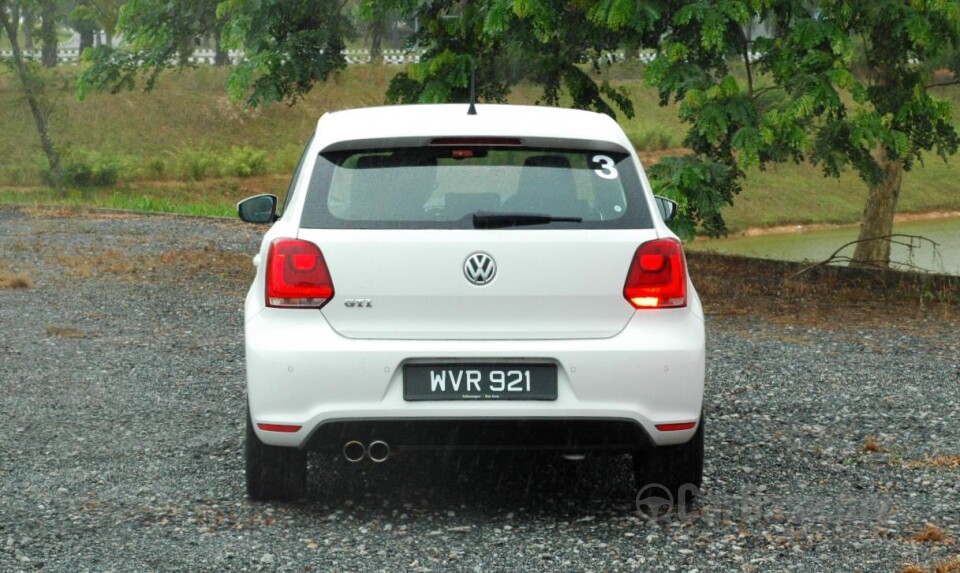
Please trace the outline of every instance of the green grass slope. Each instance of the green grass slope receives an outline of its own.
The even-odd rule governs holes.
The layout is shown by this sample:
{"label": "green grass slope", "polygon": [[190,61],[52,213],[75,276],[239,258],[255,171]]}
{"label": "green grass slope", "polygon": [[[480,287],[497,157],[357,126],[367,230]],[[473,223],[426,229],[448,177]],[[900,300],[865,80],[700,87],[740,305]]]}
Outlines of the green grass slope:
{"label": "green grass slope", "polygon": [[[77,101],[72,85],[79,69],[68,66],[59,71],[60,78],[51,83],[55,111],[52,121],[53,138],[62,147],[68,168],[82,170],[88,179],[100,181],[103,185],[72,190],[65,200],[44,189],[43,158],[31,115],[12,74],[0,75],[0,202],[52,202],[211,214],[231,214],[234,201],[247,194],[280,191],[317,119],[326,111],[383,104],[388,83],[400,67],[353,65],[292,106],[281,104],[253,110],[229,102],[224,86],[230,70],[206,66],[163,76],[152,93],[91,94],[84,102]],[[825,178],[810,165],[780,165],[749,172],[744,192],[725,213],[731,230],[796,223],[848,223],[859,219],[867,192],[862,182],[851,172],[838,179]],[[626,87],[633,99],[637,116],[619,121],[647,162],[655,161],[657,153],[682,146],[683,130],[674,106],[661,107],[656,93],[643,85],[639,63],[618,64],[604,75],[613,85]],[[960,209],[960,157],[946,164],[934,156],[905,176],[900,211],[913,212]],[[540,93],[536,86],[522,85],[515,89],[510,103],[534,103]],[[960,106],[960,89],[950,88],[938,93]]]}

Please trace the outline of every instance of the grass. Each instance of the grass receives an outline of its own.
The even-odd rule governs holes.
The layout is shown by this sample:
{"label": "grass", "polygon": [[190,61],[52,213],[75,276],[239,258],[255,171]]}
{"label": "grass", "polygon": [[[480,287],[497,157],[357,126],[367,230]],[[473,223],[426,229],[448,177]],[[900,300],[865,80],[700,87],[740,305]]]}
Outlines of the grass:
{"label": "grass", "polygon": [[949,537],[944,529],[928,522],[922,530],[909,537],[909,540],[918,543],[931,543],[951,545],[956,541]]}
{"label": "grass", "polygon": [[910,469],[923,468],[947,468],[960,469],[960,454],[941,454],[934,456],[925,458],[920,460],[905,462],[904,466]]}
{"label": "grass", "polygon": [[960,573],[960,558],[954,556],[953,558],[942,560],[929,567],[924,567],[917,564],[912,564],[905,567],[901,573]]}
{"label": "grass", "polygon": [[70,191],[66,197],[60,196],[50,189],[40,189],[28,192],[6,190],[0,192],[0,203],[10,203],[75,207],[89,207],[152,212],[185,214],[197,216],[230,217],[236,214],[235,205],[218,199],[212,200],[198,197],[185,201],[179,201],[175,199],[178,193],[167,190],[149,188],[133,193],[115,189],[79,191]]}
{"label": "grass", "polygon": [[[64,277],[81,280],[109,276],[121,279],[139,281],[147,277],[151,280],[174,276],[178,280],[190,280],[200,274],[207,274],[233,283],[242,284],[250,279],[251,267],[249,254],[223,250],[211,244],[197,245],[186,248],[133,256],[114,248],[85,247],[69,252],[63,252],[51,257],[49,261],[61,267]],[[50,335],[67,336],[71,335],[55,328],[47,328]]]}
{"label": "grass", "polygon": [[[57,110],[52,121],[53,138],[69,150],[92,151],[143,167],[155,161],[173,162],[180,157],[203,152],[223,153],[233,148],[245,147],[266,152],[274,171],[289,170],[323,111],[383,104],[385,88],[396,67],[354,66],[315,90],[295,107],[280,104],[261,109],[249,109],[230,102],[224,88],[230,69],[203,66],[181,73],[164,74],[153,92],[95,93],[78,102],[68,80],[56,95]],[[0,77],[0,106],[4,129],[0,136],[0,154],[4,159],[0,182],[12,184],[8,170],[36,169],[42,161],[29,109],[23,103],[15,78],[7,74]],[[65,67],[59,71],[69,80],[75,79],[79,68]]]}
{"label": "grass", "polygon": [[85,337],[84,332],[72,327],[58,327],[52,326],[45,329],[48,335],[63,338],[81,338]]}
{"label": "grass", "polygon": [[0,272],[0,288],[9,289],[16,289],[29,288],[33,285],[32,280],[27,274],[21,273],[12,273]]}
{"label": "grass", "polygon": [[48,188],[14,188],[0,189],[0,203],[51,205],[70,207],[87,207],[183,214],[197,216],[236,217],[236,202],[245,197],[262,192],[282,193],[288,183],[288,174],[247,178],[227,177],[196,182],[160,181],[135,182],[107,188],[70,189],[65,197]]}
{"label": "grass", "polygon": [[[708,313],[718,315],[757,314],[786,320],[795,325],[808,325],[826,329],[831,324],[870,323],[877,320],[879,325],[890,316],[886,312],[898,307],[919,316],[935,317],[939,320],[953,320],[960,300],[960,277],[891,271],[872,273],[853,268],[828,266],[816,267],[799,274],[806,264],[733,256],[719,256],[693,251],[686,254],[691,274],[697,277],[697,289]],[[885,448],[875,439],[868,438],[864,445],[865,451],[883,452]],[[926,292],[935,293],[932,299],[921,304],[919,294]]]}
{"label": "grass", "polygon": [[[262,109],[250,109],[229,102],[224,86],[230,70],[205,65],[185,72],[164,74],[153,93],[92,94],[83,102],[77,101],[70,84],[79,72],[75,66],[57,70],[66,80],[59,82],[52,131],[68,163],[82,180],[105,183],[70,192],[64,199],[44,189],[44,163],[31,117],[13,76],[0,74],[0,158],[0,203],[77,205],[233,217],[235,202],[246,195],[281,191],[319,117],[326,111],[383,104],[388,83],[401,67],[353,65],[319,86],[294,106],[279,104]],[[867,190],[854,173],[845,173],[839,180],[823,177],[817,168],[807,165],[779,165],[749,172],[744,191],[724,213],[731,231],[788,224],[849,223],[859,220]],[[675,105],[660,107],[657,93],[643,85],[643,65],[629,61],[606,70],[599,79],[626,89],[633,97],[636,117],[617,119],[647,164],[665,154],[681,152],[684,128],[678,119]],[[902,213],[960,209],[960,165],[933,158],[906,175],[899,208]],[[533,104],[541,94],[538,87],[522,83],[511,93],[511,103]],[[960,87],[939,92],[960,109]]]}
{"label": "grass", "polygon": [[[752,227],[770,227],[791,224],[842,224],[859,221],[867,196],[867,189],[857,175],[851,172],[845,173],[838,179],[824,177],[815,166],[786,164],[769,167],[766,171],[754,170],[748,172],[744,191],[735,200],[734,205],[725,211],[724,216],[731,231],[736,232]],[[938,158],[929,158],[924,166],[917,165],[913,171],[904,174],[898,212],[913,213],[960,210],[960,156],[946,163]]]}
{"label": "grass", "polygon": [[863,449],[865,452],[874,453],[881,453],[887,451],[873,435],[866,437]]}

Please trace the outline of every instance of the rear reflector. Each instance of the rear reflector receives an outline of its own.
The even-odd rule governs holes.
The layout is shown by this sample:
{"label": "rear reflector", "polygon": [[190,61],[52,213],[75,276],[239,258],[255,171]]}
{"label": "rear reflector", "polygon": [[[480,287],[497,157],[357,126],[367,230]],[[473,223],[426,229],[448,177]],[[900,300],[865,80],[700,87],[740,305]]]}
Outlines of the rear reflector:
{"label": "rear reflector", "polygon": [[625,299],[636,308],[670,308],[685,307],[687,303],[686,292],[687,279],[684,254],[679,241],[672,239],[658,239],[643,244],[636,250],[628,273],[623,292]]}
{"label": "rear reflector", "polygon": [[313,243],[302,240],[282,238],[272,241],[269,251],[266,272],[266,305],[272,307],[295,308],[320,308],[333,296],[334,292],[332,280],[321,250]]}
{"label": "rear reflector", "polygon": [[696,422],[685,422],[683,423],[661,424],[656,425],[657,430],[666,432],[667,431],[675,431],[688,430],[693,428],[696,426]]}
{"label": "rear reflector", "polygon": [[296,432],[300,430],[302,426],[298,425],[284,425],[276,424],[258,423],[257,426],[260,430],[265,431],[287,433],[292,433]]}

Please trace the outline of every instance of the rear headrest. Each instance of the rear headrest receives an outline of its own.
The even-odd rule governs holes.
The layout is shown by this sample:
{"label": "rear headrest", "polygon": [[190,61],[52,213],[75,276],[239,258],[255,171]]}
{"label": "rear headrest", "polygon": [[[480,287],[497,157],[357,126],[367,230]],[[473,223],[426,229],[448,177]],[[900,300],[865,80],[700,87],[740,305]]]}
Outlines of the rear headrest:
{"label": "rear headrest", "polygon": [[435,156],[421,159],[392,155],[370,155],[360,156],[357,160],[353,177],[349,202],[351,216],[358,219],[371,220],[415,220],[423,217],[423,211],[425,203],[433,192],[436,176],[435,170],[428,168],[436,165],[437,161]]}
{"label": "rear headrest", "polygon": [[388,167],[394,167],[400,165],[400,163],[394,155],[367,155],[358,158],[356,165],[357,169],[377,168]]}
{"label": "rear headrest", "polygon": [[527,158],[524,162],[524,167],[546,167],[570,169],[570,162],[566,157],[553,155],[542,155],[540,156],[534,156]]}
{"label": "rear headrest", "polygon": [[437,157],[429,157],[417,158],[411,162],[410,157],[406,157],[395,155],[366,155],[359,158],[356,163],[355,169],[379,168],[390,167],[414,167],[437,166]]}

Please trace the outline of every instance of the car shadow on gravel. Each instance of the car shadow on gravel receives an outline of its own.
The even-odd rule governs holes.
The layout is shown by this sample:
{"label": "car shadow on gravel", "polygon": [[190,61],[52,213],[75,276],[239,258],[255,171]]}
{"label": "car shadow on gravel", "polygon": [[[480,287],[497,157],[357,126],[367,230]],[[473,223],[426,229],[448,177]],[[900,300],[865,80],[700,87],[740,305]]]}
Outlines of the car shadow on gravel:
{"label": "car shadow on gravel", "polygon": [[379,513],[386,507],[428,508],[433,511],[453,510],[497,514],[519,508],[532,512],[568,517],[599,510],[634,511],[634,490],[630,459],[627,455],[593,456],[581,461],[569,461],[556,454],[488,452],[456,452],[452,453],[405,453],[393,456],[385,463],[376,464],[368,461],[349,463],[341,457],[327,454],[311,454],[310,463],[308,506],[348,510],[354,514],[366,508]]}

